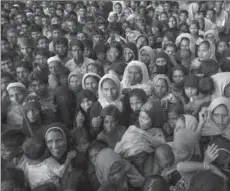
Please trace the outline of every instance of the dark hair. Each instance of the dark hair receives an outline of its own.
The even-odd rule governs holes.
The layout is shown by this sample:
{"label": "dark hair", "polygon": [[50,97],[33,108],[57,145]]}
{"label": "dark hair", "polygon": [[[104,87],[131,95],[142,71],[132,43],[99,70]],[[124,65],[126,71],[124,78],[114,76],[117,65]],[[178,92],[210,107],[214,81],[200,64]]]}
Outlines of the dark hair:
{"label": "dark hair", "polygon": [[206,15],[208,11],[212,11],[215,16],[216,12],[214,9],[210,8],[206,10]]}
{"label": "dark hair", "polygon": [[190,26],[193,24],[197,26],[198,30],[200,29],[199,22],[196,20],[192,20],[190,24]]}
{"label": "dark hair", "polygon": [[[165,179],[162,177],[158,175],[152,175],[148,177],[147,177],[144,182],[143,184],[142,191],[169,191],[169,186]],[[150,186],[151,184],[151,188]]]}
{"label": "dark hair", "polygon": [[32,160],[35,160],[41,158],[45,153],[46,145],[44,139],[40,138],[42,137],[35,136],[27,139],[26,140],[23,145],[23,151],[26,157],[27,157]]}
{"label": "dark hair", "polygon": [[23,61],[19,63],[15,66],[15,69],[20,68],[24,68],[30,72],[31,72],[33,68],[31,64],[32,63],[30,63],[27,61]]}
{"label": "dark hair", "polygon": [[144,90],[137,88],[133,89],[129,92],[129,98],[134,97],[134,96],[138,98],[144,103],[147,101],[147,96]]}
{"label": "dark hair", "polygon": [[172,112],[177,114],[178,115],[182,115],[184,112],[184,107],[182,102],[181,101],[177,101],[179,102],[173,103],[169,102],[167,108],[167,113],[172,113]]}
{"label": "dark hair", "polygon": [[226,182],[223,178],[216,174],[210,171],[200,171],[195,175],[191,181],[189,191],[225,191],[230,190],[227,188],[227,184]]}
{"label": "dark hair", "polygon": [[54,47],[57,45],[63,44],[64,45],[67,47],[68,47],[68,39],[64,37],[56,37],[55,39],[54,37],[53,44]]}
{"label": "dark hair", "polygon": [[178,14],[185,14],[187,18],[188,16],[188,11],[186,10],[180,10],[180,13]]}
{"label": "dark hair", "polygon": [[181,32],[181,29],[184,25],[186,27],[186,31],[189,32],[189,25],[186,23],[182,23],[180,24],[179,24],[178,28]]}
{"label": "dark hair", "polygon": [[50,20],[54,19],[52,18],[57,18],[61,21],[62,20],[60,16],[59,15],[56,15],[52,16]]}
{"label": "dark hair", "polygon": [[69,44],[69,50],[71,51],[73,47],[74,46],[78,46],[83,52],[85,47],[83,42],[79,40],[73,40],[75,41],[71,41]]}
{"label": "dark hair", "polygon": [[38,32],[42,33],[42,27],[40,25],[34,24],[30,27],[30,31],[31,33],[34,32]]}
{"label": "dark hair", "polygon": [[92,141],[87,150],[87,153],[86,151],[88,158],[89,156],[90,151],[94,149],[98,149],[100,151],[108,146],[103,142],[98,140],[93,140],[95,141]]}
{"label": "dark hair", "polygon": [[114,183],[109,183],[107,184],[99,186],[101,187],[97,190],[100,191],[124,191],[126,190],[119,185]]}
{"label": "dark hair", "polygon": [[214,82],[212,78],[210,77],[206,77],[201,79],[200,80],[198,85],[198,89],[200,93],[207,95],[207,94],[211,94],[213,92],[214,88]]}
{"label": "dark hair", "polygon": [[42,84],[48,84],[48,76],[46,75],[42,75],[38,73],[39,74],[33,73],[31,73],[33,74],[29,76],[29,86],[33,81],[37,81]]}
{"label": "dark hair", "polygon": [[113,116],[116,121],[119,121],[121,114],[120,112],[115,106],[111,105],[109,106],[108,106],[102,109],[100,116],[102,117],[102,120],[104,120],[104,118],[108,115]]}
{"label": "dark hair", "polygon": [[49,56],[49,52],[44,48],[37,48],[36,50],[35,48],[34,55],[34,56],[41,55],[47,58],[48,60]]}
{"label": "dark hair", "polygon": [[118,58],[120,58],[123,54],[123,48],[121,44],[120,43],[115,41],[116,42],[112,42],[110,45],[110,48],[108,49],[112,48],[116,48],[119,52],[119,54]]}
{"label": "dark hair", "polygon": [[16,147],[21,147],[26,138],[25,134],[20,130],[16,129],[9,129],[5,131],[4,131],[1,136],[1,143],[9,146]]}

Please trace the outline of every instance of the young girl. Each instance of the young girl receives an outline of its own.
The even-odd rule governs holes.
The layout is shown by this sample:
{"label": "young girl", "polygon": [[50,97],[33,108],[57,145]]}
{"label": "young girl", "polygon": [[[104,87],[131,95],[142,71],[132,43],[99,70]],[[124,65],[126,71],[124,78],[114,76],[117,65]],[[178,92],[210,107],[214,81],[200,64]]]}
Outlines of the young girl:
{"label": "young girl", "polygon": [[197,46],[201,43],[203,39],[199,36],[199,22],[197,20],[193,20],[193,22],[192,20],[189,28],[190,33],[195,41],[195,45]]}
{"label": "young girl", "polygon": [[184,83],[185,71],[181,68],[183,67],[176,66],[178,67],[174,67],[173,70],[171,79],[172,79],[171,87],[170,88],[173,94],[177,97],[181,98],[182,95],[183,97],[183,89]]}
{"label": "young girl", "polygon": [[68,77],[68,81],[69,89],[73,91],[76,96],[78,94],[82,87],[81,86],[81,84],[83,75],[79,72],[78,71],[74,71],[70,73]]}
{"label": "young girl", "polygon": [[67,154],[67,158],[64,164],[60,165],[53,157],[45,158],[46,147],[45,142],[45,141],[38,137],[31,137],[33,138],[29,138],[24,142],[23,147],[23,149],[25,156],[29,158],[31,161],[27,163],[25,171],[25,174],[29,183],[31,189],[33,189],[41,185],[48,183],[53,183],[58,187],[60,186],[59,182],[59,178],[61,178],[64,174],[71,161],[75,156],[76,158],[76,152],[72,151]]}
{"label": "young girl", "polygon": [[128,64],[130,61],[134,60],[138,60],[138,50],[136,44],[132,42],[129,42],[125,44],[124,50],[123,52],[126,64]]}
{"label": "young girl", "polygon": [[99,140],[106,143],[108,146],[108,147],[113,149],[118,141],[120,141],[121,138],[126,130],[127,129],[123,126],[120,126],[119,123],[120,114],[121,114],[117,108],[113,106],[108,106],[101,110],[101,116],[100,114],[102,121],[103,131],[100,132],[97,136],[97,140]]}

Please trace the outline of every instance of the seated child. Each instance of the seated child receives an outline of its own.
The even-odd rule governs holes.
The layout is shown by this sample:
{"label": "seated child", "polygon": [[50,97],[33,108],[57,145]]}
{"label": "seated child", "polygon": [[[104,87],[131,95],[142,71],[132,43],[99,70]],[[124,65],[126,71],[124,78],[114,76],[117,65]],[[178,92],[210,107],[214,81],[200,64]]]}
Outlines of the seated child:
{"label": "seated child", "polygon": [[74,151],[70,151],[67,156],[67,158],[64,164],[60,165],[53,157],[46,158],[45,156],[46,152],[46,147],[45,142],[42,138],[38,137],[31,137],[33,138],[29,138],[24,142],[23,146],[23,150],[26,157],[27,156],[31,161],[26,164],[25,174],[28,181],[31,189],[33,189],[44,184],[48,183],[52,183],[56,185],[58,187],[60,186],[59,182],[59,178],[61,178],[64,174],[72,159],[76,156],[76,152]]}
{"label": "seated child", "polygon": [[162,177],[158,175],[152,175],[148,177],[147,177],[144,182],[143,185],[142,191],[169,191],[169,186],[165,179]]}

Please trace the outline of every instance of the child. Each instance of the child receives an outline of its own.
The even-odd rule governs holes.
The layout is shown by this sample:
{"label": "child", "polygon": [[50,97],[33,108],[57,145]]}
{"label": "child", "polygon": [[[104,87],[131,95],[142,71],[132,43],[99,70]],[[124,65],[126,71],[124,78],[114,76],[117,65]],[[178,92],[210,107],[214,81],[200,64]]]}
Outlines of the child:
{"label": "child", "polygon": [[31,37],[36,41],[42,34],[42,27],[39,25],[35,24],[31,26],[30,31]]}
{"label": "child", "polygon": [[48,38],[44,36],[40,36],[37,40],[37,48],[43,48],[48,50],[49,52],[49,39]]}
{"label": "child", "polygon": [[7,167],[20,168],[23,170],[23,166],[25,161],[25,157],[23,155],[22,146],[26,138],[25,134],[20,130],[18,129],[9,129],[2,133],[1,138],[1,150],[2,164]]}
{"label": "child", "polygon": [[121,138],[126,130],[127,129],[123,126],[119,125],[119,119],[121,114],[117,108],[113,106],[108,106],[102,109],[100,117],[101,117],[102,121],[103,130],[97,135],[97,140],[99,140],[106,143],[108,146],[108,147],[113,149],[115,147],[116,143],[120,141]]}
{"label": "child", "polygon": [[160,191],[169,191],[169,186],[165,179],[162,177],[158,175],[152,175],[148,177],[147,177],[144,182],[143,185],[142,191],[155,191],[153,190]]}
{"label": "child", "polygon": [[126,43],[124,48],[124,52],[123,52],[126,64],[127,64],[131,61],[134,60],[138,60],[138,50],[136,44],[131,42],[127,42],[129,43]]}
{"label": "child", "polygon": [[60,165],[53,157],[45,158],[46,147],[45,142],[44,140],[39,137],[31,137],[33,138],[29,138],[24,142],[23,146],[23,150],[26,157],[27,156],[31,161],[26,164],[26,168],[25,172],[26,178],[27,178],[31,189],[33,189],[44,184],[48,183],[52,183],[56,185],[58,187],[60,186],[59,179],[60,178],[64,175],[65,171],[74,157],[76,157],[76,152],[74,151],[70,151],[67,155],[67,157],[64,164]]}
{"label": "child", "polygon": [[93,51],[93,44],[92,40],[86,39],[84,40],[82,40],[82,41],[84,45],[84,57],[90,58],[93,59],[94,58]]}
{"label": "child", "polygon": [[141,108],[143,105],[147,100],[147,96],[144,90],[140,89],[134,89],[130,91],[129,96],[129,101],[130,107],[132,111],[132,113],[130,113],[129,120],[129,125],[132,125],[136,123],[138,119]]}
{"label": "child", "polygon": [[82,88],[82,77],[83,77],[82,73],[81,73],[77,71],[74,71],[70,73],[68,77],[68,81],[69,89],[73,91],[76,96],[80,91]]}

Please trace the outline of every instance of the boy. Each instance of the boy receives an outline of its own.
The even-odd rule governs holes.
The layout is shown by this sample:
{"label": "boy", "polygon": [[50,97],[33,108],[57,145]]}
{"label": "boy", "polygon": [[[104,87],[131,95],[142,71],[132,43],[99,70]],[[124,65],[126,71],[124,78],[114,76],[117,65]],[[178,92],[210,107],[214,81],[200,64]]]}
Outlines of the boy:
{"label": "boy", "polygon": [[36,41],[42,34],[42,27],[39,25],[35,24],[31,26],[30,31],[31,37]]}
{"label": "boy", "polygon": [[180,20],[179,24],[186,23],[187,23],[188,15],[188,11],[184,10],[181,10],[179,16],[179,22]]}
{"label": "boy", "polygon": [[26,62],[22,62],[18,64],[17,64],[15,68],[16,72],[16,76],[17,80],[18,81],[22,83],[27,87],[28,85],[28,78],[29,74],[32,70],[32,65],[30,63]]}
{"label": "boy", "polygon": [[7,72],[11,74],[12,75],[16,74],[15,73],[13,65],[13,61],[11,56],[7,53],[3,53],[2,55],[1,53],[1,71]]}

